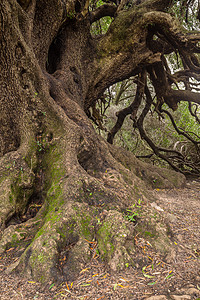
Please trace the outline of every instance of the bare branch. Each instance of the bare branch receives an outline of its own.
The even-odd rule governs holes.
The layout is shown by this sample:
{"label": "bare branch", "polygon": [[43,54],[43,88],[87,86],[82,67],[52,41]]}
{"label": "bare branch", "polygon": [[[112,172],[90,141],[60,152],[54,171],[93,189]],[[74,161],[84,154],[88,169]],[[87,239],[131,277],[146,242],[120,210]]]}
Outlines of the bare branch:
{"label": "bare branch", "polygon": [[165,101],[166,100],[170,102],[173,101],[178,102],[182,101],[189,102],[193,102],[199,104],[200,104],[200,100],[199,93],[191,92],[193,91],[183,90],[173,90],[171,89],[165,97]]}
{"label": "bare branch", "polygon": [[198,116],[197,115],[198,106],[196,105],[195,104],[195,109],[194,113],[192,109],[192,105],[189,101],[189,106],[188,106],[190,114],[194,117],[195,117],[196,121],[196,122],[200,124],[200,120]]}
{"label": "bare branch", "polygon": [[117,9],[117,6],[112,4],[107,3],[109,4],[105,4],[99,7],[94,11],[90,13],[91,23],[95,22],[103,17],[107,16],[114,17],[115,13]]}
{"label": "bare branch", "polygon": [[144,88],[146,79],[146,72],[144,71],[139,75],[137,89],[135,98],[131,105],[123,109],[117,113],[117,122],[108,134],[107,141],[112,144],[113,142],[114,137],[116,134],[120,129],[121,128],[126,117],[128,115],[132,114],[132,119],[134,120],[136,117],[137,111],[141,103],[142,97],[144,92]]}
{"label": "bare branch", "polygon": [[193,139],[192,138],[188,133],[183,130],[179,129],[176,124],[173,117],[172,116],[167,110],[162,109],[161,112],[161,113],[165,113],[169,117],[174,128],[179,135],[183,135],[184,136],[194,144],[197,145],[195,144],[200,144],[200,140],[199,142]]}

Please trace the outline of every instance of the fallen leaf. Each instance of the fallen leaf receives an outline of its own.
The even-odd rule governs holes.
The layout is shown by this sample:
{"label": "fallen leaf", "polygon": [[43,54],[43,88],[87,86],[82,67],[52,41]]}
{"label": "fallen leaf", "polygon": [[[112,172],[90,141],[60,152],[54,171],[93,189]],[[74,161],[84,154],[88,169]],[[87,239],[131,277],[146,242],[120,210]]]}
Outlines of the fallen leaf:
{"label": "fallen leaf", "polygon": [[123,288],[128,288],[130,286],[128,285],[129,286],[124,286],[120,284],[117,285]]}
{"label": "fallen leaf", "polygon": [[81,269],[80,274],[81,274],[85,272],[89,272],[88,271],[89,268],[86,268],[82,270]]}
{"label": "fallen leaf", "polygon": [[96,243],[96,241],[92,242],[94,241],[90,241],[86,239],[84,240],[88,242],[88,243],[92,244]]}
{"label": "fallen leaf", "polygon": [[52,289],[55,284],[54,283],[50,285],[49,290]]}
{"label": "fallen leaf", "polygon": [[174,274],[171,274],[167,276],[164,278],[167,279],[171,278]]}
{"label": "fallen leaf", "polygon": [[121,281],[130,282],[128,280],[124,278],[120,278]]}
{"label": "fallen leaf", "polygon": [[155,282],[151,282],[153,283],[148,283],[149,286],[151,286],[157,283]]}
{"label": "fallen leaf", "polygon": [[152,276],[145,273],[143,273],[143,276],[150,279],[151,278],[152,278],[156,276]]}
{"label": "fallen leaf", "polygon": [[[152,276],[145,273],[145,269],[148,268],[149,266],[145,266],[142,268],[142,272],[144,277],[146,277],[146,278],[152,278],[156,276]],[[151,266],[151,265],[150,265]]]}
{"label": "fallen leaf", "polygon": [[15,247],[11,248],[5,251],[8,252],[14,250],[16,248],[13,248]]}

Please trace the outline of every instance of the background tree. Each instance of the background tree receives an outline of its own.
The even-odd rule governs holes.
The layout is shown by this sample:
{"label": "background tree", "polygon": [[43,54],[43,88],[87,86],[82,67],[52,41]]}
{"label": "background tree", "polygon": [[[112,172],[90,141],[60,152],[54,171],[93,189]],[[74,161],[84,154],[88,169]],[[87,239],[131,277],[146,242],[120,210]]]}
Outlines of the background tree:
{"label": "background tree", "polygon": [[[129,3],[111,1],[99,3],[79,0],[31,0],[6,0],[0,3],[0,88],[1,94],[0,111],[0,203],[1,231],[0,254],[10,247],[18,247],[20,258],[11,268],[27,274],[42,282],[47,282],[51,279],[73,278],[84,264],[91,259],[90,242],[96,239],[99,253],[113,270],[121,269],[128,263],[134,263],[134,234],[138,231],[143,234],[147,225],[155,232],[159,223],[149,217],[153,209],[149,205],[152,195],[145,189],[150,186],[165,187],[182,186],[186,177],[173,171],[155,168],[137,160],[131,153],[108,144],[95,132],[89,117],[100,124],[99,115],[95,105],[109,86],[131,77],[135,77],[136,93],[134,101],[118,117],[118,121],[130,113],[134,122],[142,98],[146,99],[145,107],[136,123],[144,138],[143,120],[152,105],[153,99],[147,82],[151,81],[157,98],[156,110],[162,110],[163,102],[175,111],[180,101],[199,104],[198,92],[192,91],[199,79],[198,43],[200,36],[198,32],[188,32],[171,13],[174,1],[160,0],[133,1]],[[164,253],[168,251],[171,243],[163,226],[150,243]],[[143,202],[136,228],[122,216],[126,210],[139,202]],[[91,26],[100,19],[107,16],[112,17],[108,30],[99,35],[91,35]],[[175,73],[171,73],[164,54],[177,53],[182,61],[183,68]],[[67,256],[66,264],[62,268],[59,262],[63,255]],[[183,88],[175,90],[172,85],[183,81]],[[187,10],[192,1],[179,1],[179,5],[184,4]],[[112,142],[116,131],[111,130],[108,140]],[[162,156],[162,147],[153,149]],[[197,80],[194,85],[190,78]],[[176,152],[178,160],[181,154]]]}
{"label": "background tree", "polygon": [[[199,143],[200,137],[199,128],[199,121],[200,110],[199,104],[183,103],[178,107],[178,112],[174,113],[170,112],[169,107],[163,102],[158,101],[157,95],[151,81],[148,81],[148,86],[151,92],[152,100],[152,104],[146,112],[145,115],[141,115],[146,99],[140,101],[134,100],[136,94],[137,80],[136,76],[114,85],[107,90],[102,98],[98,101],[102,117],[100,126],[97,122],[98,129],[102,131],[103,136],[105,136],[105,132],[109,131],[108,136],[108,141],[112,143],[115,136],[123,126],[122,130],[116,141],[116,144],[125,146],[129,150],[133,151],[139,158],[148,159],[154,163],[165,165],[160,159],[161,158],[176,170],[188,175],[200,175],[200,160]],[[182,2],[176,1],[171,8],[171,13],[177,17],[187,30],[193,30],[198,29],[197,19],[193,17],[197,12],[198,3],[194,1],[188,2]],[[167,69],[170,74],[175,73],[183,67],[182,59],[175,49],[169,53],[165,53],[163,58],[167,64]],[[99,20],[94,28],[94,32],[105,31],[109,24],[108,20]],[[177,81],[173,81],[172,88],[177,90],[184,87],[184,79]],[[191,77],[190,90],[198,91],[198,82]],[[129,114],[130,119],[126,121],[124,127],[124,121]],[[104,118],[105,127],[101,126]],[[154,40],[158,38],[155,34]],[[131,118],[134,122],[129,122]],[[135,106],[133,111],[132,105]],[[117,123],[114,126],[113,122]],[[124,108],[130,106],[128,109]]]}

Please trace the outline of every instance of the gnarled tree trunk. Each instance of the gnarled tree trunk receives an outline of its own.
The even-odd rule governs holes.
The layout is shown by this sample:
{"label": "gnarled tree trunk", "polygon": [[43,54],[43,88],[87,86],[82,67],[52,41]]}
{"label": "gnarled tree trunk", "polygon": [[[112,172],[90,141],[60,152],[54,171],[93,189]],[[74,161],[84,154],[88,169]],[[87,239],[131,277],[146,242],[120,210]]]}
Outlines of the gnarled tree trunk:
{"label": "gnarled tree trunk", "polygon": [[[119,13],[105,37],[92,37],[90,33],[91,21],[98,17],[96,13],[84,14],[88,4],[83,1],[38,0],[5,0],[0,2],[0,146],[0,211],[1,229],[0,254],[13,246],[20,250],[21,256],[12,268],[29,275],[42,282],[47,282],[51,279],[73,278],[80,269],[91,257],[88,241],[96,240],[100,254],[113,270],[122,269],[127,262],[134,263],[134,235],[138,229],[141,235],[147,226],[147,217],[151,210],[148,204],[152,197],[146,189],[152,186],[165,187],[182,186],[185,177],[172,171],[154,169],[138,160],[131,154],[108,144],[95,131],[87,115],[89,109],[102,94],[106,87],[118,81],[140,72],[142,68],[159,60],[159,55],[153,53],[147,46],[148,24],[155,18],[149,11],[153,9],[156,17],[166,17],[163,12],[157,11],[165,8],[169,1],[149,1],[146,7],[141,5],[140,10]],[[152,221],[150,230],[156,232],[152,244],[165,253],[170,245],[165,226],[161,231],[156,231],[158,225]],[[137,229],[123,217],[123,211],[138,203],[139,199],[142,203]],[[59,259],[64,253],[68,256],[64,267],[59,266]],[[116,9],[112,8],[110,14],[116,13]]]}

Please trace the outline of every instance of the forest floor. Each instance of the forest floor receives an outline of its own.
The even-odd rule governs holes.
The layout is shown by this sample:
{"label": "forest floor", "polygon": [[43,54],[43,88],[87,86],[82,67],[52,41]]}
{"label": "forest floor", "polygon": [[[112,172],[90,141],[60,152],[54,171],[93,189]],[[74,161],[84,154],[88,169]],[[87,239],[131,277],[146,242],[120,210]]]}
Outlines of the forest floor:
{"label": "forest floor", "polygon": [[155,300],[160,300],[173,299],[178,300],[191,299],[200,300],[200,180],[189,180],[184,189],[159,190],[155,190],[157,200],[154,204],[155,208],[166,217],[173,233],[172,237],[173,245],[171,253],[165,257],[154,251],[149,243],[139,236],[134,237],[138,255],[138,265],[134,268],[128,266],[125,271],[118,273],[111,273],[97,256],[81,271],[78,278],[73,282],[65,282],[60,285],[49,284],[46,288],[30,279],[21,278],[14,274],[10,275],[6,273],[7,267],[16,260],[15,253],[15,249],[9,249],[5,255],[0,258],[0,300],[17,299],[73,299],[88,300],[129,299],[140,300],[144,299]]}

